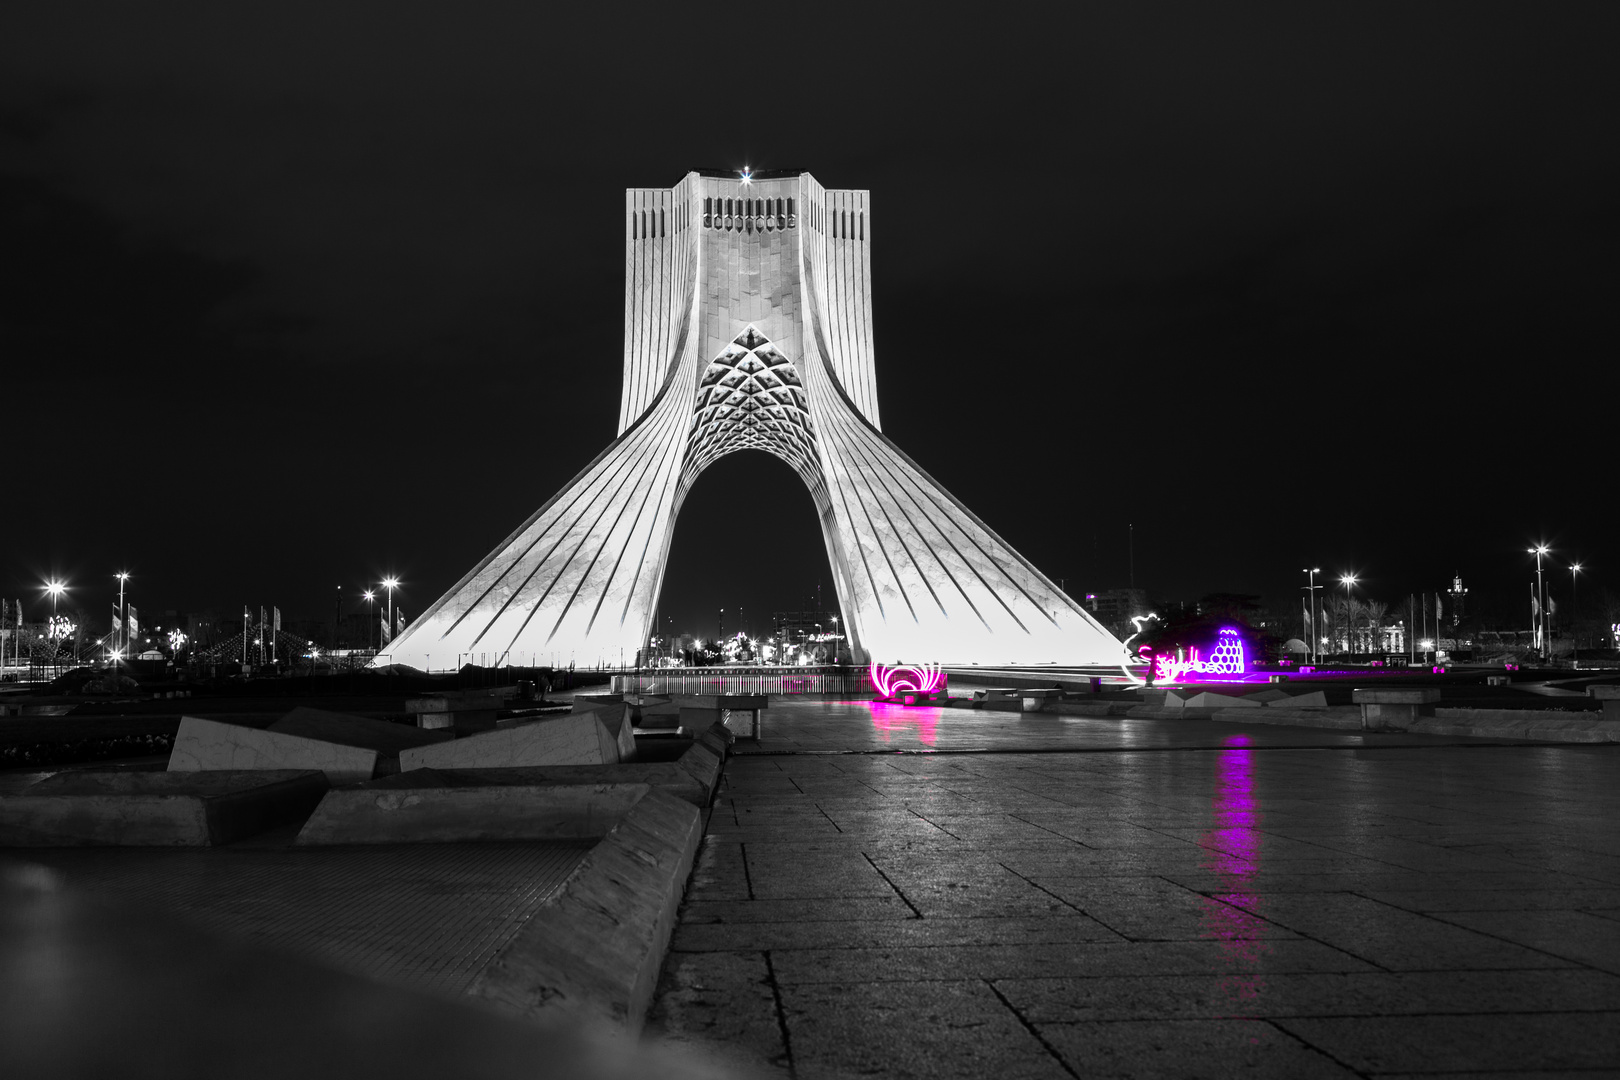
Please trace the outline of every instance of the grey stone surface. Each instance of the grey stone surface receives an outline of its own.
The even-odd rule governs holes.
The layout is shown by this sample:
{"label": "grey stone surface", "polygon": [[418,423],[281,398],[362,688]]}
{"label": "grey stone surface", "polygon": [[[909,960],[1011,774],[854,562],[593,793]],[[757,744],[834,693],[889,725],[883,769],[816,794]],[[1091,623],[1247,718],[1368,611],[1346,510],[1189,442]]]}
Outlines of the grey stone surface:
{"label": "grey stone surface", "polygon": [[381,754],[376,749],[196,717],[182,717],[171,751],[167,769],[177,772],[212,770],[321,770],[333,784],[356,782],[374,777]]}
{"label": "grey stone surface", "polygon": [[[681,1046],[594,1043],[577,1030],[547,1030],[492,1014],[487,1009],[291,956],[282,942],[248,942],[237,933],[205,931],[170,905],[109,892],[102,881],[82,882],[88,852],[73,852],[73,868],[58,872],[28,863],[0,861],[0,1057],[5,1076],[35,1080],[117,1077],[138,1080],[219,1077],[295,1077],[312,1080],[383,1076],[398,1080],[485,1080],[542,1075],[598,1080],[691,1080],[753,1075]],[[388,879],[384,915],[402,908],[398,875]],[[152,853],[168,861],[222,856],[218,851]],[[290,872],[282,878],[307,890],[308,878]],[[342,916],[346,906],[335,903],[322,914]],[[299,905],[283,902],[277,906],[296,913]],[[190,880],[183,870],[170,879]]]}
{"label": "grey stone surface", "polygon": [[0,795],[0,847],[107,846],[206,846],[226,843],[280,823],[300,820],[312,810],[328,787],[321,772],[305,770],[211,771],[177,773],[142,771],[97,772],[71,771],[46,777],[18,794]]}
{"label": "grey stone surface", "polygon": [[400,752],[400,770],[405,771],[420,768],[452,769],[560,765],[600,765],[620,763],[622,750],[621,733],[633,743],[626,721],[617,732],[611,731],[596,712],[585,712],[514,725],[432,745],[407,749]]}
{"label": "grey stone surface", "polygon": [[[358,787],[328,792],[297,836],[299,845],[569,840],[604,837],[651,788],[647,785],[630,783],[504,784],[453,786]],[[406,776],[429,770],[414,770]]]}
{"label": "grey stone surface", "polygon": [[[1086,1076],[1329,1076],[1457,1070],[1611,1069],[1613,1018],[1620,1003],[1620,849],[1610,824],[1620,813],[1620,747],[1513,745],[1466,738],[1286,727],[1247,721],[940,710],[929,715],[890,706],[778,701],[762,743],[729,759],[668,959],[654,1024],[701,1046],[724,1026],[730,1003],[749,1020],[737,1037],[759,1063],[803,1075],[1000,1075],[960,1040],[970,1031],[1007,1050],[1004,1071]],[[1498,1058],[1461,1043],[1474,1024],[1492,1025]],[[768,988],[782,1035],[778,1043],[765,1016]],[[701,1008],[689,988],[701,972]]]}
{"label": "grey stone surface", "polygon": [[534,1019],[598,1025],[636,1035],[644,1024],[682,893],[702,832],[698,809],[657,792],[648,792],[588,855],[559,893],[542,908],[478,980],[471,991],[506,1012]]}

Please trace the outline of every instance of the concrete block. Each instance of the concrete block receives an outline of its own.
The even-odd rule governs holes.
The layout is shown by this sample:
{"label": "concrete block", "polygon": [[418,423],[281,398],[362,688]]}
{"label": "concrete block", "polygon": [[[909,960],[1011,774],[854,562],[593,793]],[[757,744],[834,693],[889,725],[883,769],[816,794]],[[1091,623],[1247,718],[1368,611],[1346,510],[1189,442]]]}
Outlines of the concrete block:
{"label": "concrete block", "polygon": [[1280,689],[1270,688],[1264,690],[1244,695],[1248,700],[1262,704],[1270,704],[1274,702],[1288,700],[1290,696],[1288,692]]}
{"label": "concrete block", "polygon": [[1317,690],[1299,694],[1285,695],[1281,698],[1267,701],[1268,707],[1277,708],[1328,708],[1325,692]]}
{"label": "concrete block", "polygon": [[[482,768],[555,765],[593,765],[618,764],[621,759],[620,734],[609,730],[598,714],[587,712],[528,722],[431,745],[406,749],[399,754],[401,772],[422,768]],[[633,741],[625,721],[623,735]]]}
{"label": "concrete block", "polygon": [[1363,728],[1369,730],[1408,730],[1421,716],[1432,715],[1434,706],[1442,697],[1438,688],[1414,688],[1404,689],[1383,688],[1379,689],[1353,689],[1351,700],[1361,708]]}
{"label": "concrete block", "polygon": [[1062,700],[1064,692],[1060,689],[1039,689],[1029,688],[1019,690],[1021,708],[1021,712],[1031,712],[1050,711],[1049,706],[1053,705]]}
{"label": "concrete block", "polygon": [[514,686],[472,691],[456,691],[410,699],[405,702],[406,711],[417,717],[418,727],[431,730],[452,729],[459,734],[486,731],[495,729],[498,711],[506,709],[517,696],[518,688]]}
{"label": "concrete block", "polygon": [[1021,696],[1018,688],[974,688],[972,696],[973,708],[1003,708],[1013,711],[1021,711]]}
{"label": "concrete block", "polygon": [[[432,769],[417,769],[366,786],[329,791],[299,833],[298,845],[325,845],[568,840],[602,838],[652,787],[637,783],[466,783],[466,773],[451,780]],[[471,772],[503,772],[509,770],[467,770]]]}
{"label": "concrete block", "polygon": [[597,717],[614,738],[618,748],[619,761],[630,761],[635,755],[635,747],[633,731],[633,707],[627,703],[621,701],[602,704],[585,711]]}
{"label": "concrete block", "polygon": [[222,844],[307,815],[329,787],[324,774],[311,770],[276,771],[120,772],[65,772],[50,776],[15,795],[0,796],[0,846],[206,846]]}
{"label": "concrete block", "polygon": [[504,1011],[534,1020],[608,1027],[636,1037],[643,1025],[702,831],[700,811],[658,792],[648,792],[585,858],[568,881],[529,921],[478,978],[470,992]]}
{"label": "concrete block", "polygon": [[1184,708],[1260,708],[1264,706],[1263,702],[1255,700],[1251,697],[1242,697],[1205,691],[1194,694],[1184,702]]}
{"label": "concrete block", "polygon": [[1604,720],[1620,721],[1620,684],[1594,684],[1587,688],[1589,696],[1601,702]]}
{"label": "concrete block", "polygon": [[403,749],[445,741],[452,737],[450,733],[430,731],[400,723],[299,706],[266,729],[274,732],[352,746],[375,749],[381,754],[395,757]]}
{"label": "concrete block", "polygon": [[170,772],[292,770],[319,769],[332,784],[357,782],[373,778],[382,755],[373,747],[346,745],[326,740],[189,716],[181,719],[167,768]]}

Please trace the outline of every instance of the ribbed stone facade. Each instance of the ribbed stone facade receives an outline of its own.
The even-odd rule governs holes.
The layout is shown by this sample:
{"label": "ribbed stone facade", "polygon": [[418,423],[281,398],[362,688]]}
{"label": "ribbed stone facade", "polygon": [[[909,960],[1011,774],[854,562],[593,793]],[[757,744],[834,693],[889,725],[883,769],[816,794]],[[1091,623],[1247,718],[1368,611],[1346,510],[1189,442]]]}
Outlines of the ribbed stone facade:
{"label": "ribbed stone facade", "polygon": [[631,659],[650,633],[671,536],[685,494],[701,471],[724,454],[751,447],[775,454],[795,469],[815,499],[851,647],[860,660],[996,664],[1114,664],[1123,657],[1120,643],[881,434],[872,340],[871,203],[869,192],[825,190],[809,175],[747,179],[690,173],[675,188],[627,191],[624,376],[618,436],[592,463],[409,627],[379,660],[443,669],[471,656],[484,663],[591,665]]}

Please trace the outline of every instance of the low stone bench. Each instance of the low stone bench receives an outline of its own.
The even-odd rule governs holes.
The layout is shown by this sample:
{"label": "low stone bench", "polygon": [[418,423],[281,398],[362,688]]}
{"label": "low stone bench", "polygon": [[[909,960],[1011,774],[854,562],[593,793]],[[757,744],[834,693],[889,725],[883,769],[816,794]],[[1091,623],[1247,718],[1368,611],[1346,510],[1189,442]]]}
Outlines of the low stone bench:
{"label": "low stone bench", "polygon": [[1060,689],[1020,689],[1021,711],[1030,712],[1050,711],[1051,707],[1063,700],[1064,692]]}
{"label": "low stone bench", "polygon": [[1021,698],[1021,691],[1016,688],[995,687],[989,688],[973,689],[973,708],[992,708],[1005,706],[1015,711],[1019,709]]}
{"label": "low stone bench", "polygon": [[718,724],[736,737],[757,740],[761,737],[761,714],[769,705],[769,695],[675,695],[670,703],[678,707],[681,728],[686,735],[694,736]]}
{"label": "low stone bench", "polygon": [[1620,721],[1620,684],[1595,684],[1587,688],[1589,696],[1601,702],[1604,720]]}
{"label": "low stone bench", "polygon": [[494,730],[497,716],[517,694],[517,687],[504,687],[485,691],[458,691],[407,700],[405,704],[406,711],[416,717],[418,726],[425,729],[453,728],[457,734]]}
{"label": "low stone bench", "polygon": [[1353,689],[1352,701],[1361,707],[1362,729],[1367,730],[1407,730],[1421,716],[1434,716],[1434,705],[1442,699],[1439,688],[1381,689]]}

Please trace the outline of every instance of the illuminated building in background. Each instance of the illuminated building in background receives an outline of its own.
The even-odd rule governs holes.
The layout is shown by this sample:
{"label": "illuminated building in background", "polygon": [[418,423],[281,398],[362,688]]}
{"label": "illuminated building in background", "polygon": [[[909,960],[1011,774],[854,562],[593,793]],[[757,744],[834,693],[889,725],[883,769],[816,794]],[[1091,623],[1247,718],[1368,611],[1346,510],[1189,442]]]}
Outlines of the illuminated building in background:
{"label": "illuminated building in background", "polygon": [[[626,256],[622,394],[618,435],[589,465],[391,643],[377,661],[446,669],[460,663],[588,665],[630,662],[646,646],[677,514],[694,480],[714,461],[737,450],[760,449],[789,464],[814,498],[836,588],[846,654],[856,661],[1111,665],[1124,661],[1122,645],[1095,619],[910,460],[881,430],[872,329],[872,202],[866,191],[824,189],[808,172],[689,173],[674,188],[627,191],[622,223]],[[770,552],[761,548],[758,566],[770,573]]]}

